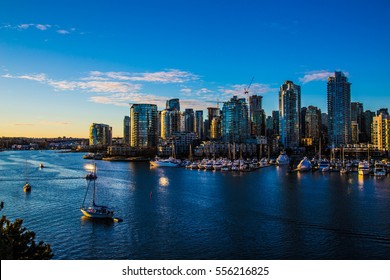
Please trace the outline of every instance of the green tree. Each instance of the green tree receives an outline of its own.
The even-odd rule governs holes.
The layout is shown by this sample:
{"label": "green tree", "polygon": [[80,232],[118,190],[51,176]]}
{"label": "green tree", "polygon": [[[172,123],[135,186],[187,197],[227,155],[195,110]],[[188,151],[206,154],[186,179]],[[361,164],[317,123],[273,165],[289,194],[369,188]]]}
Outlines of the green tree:
{"label": "green tree", "polygon": [[45,244],[43,241],[39,241],[38,244],[35,241],[35,236],[36,234],[32,231],[26,230],[26,228],[22,226],[23,220],[17,218],[13,223],[6,218],[6,216],[2,216],[0,224],[1,228],[0,245],[0,259],[5,260],[44,260],[51,259],[53,256],[52,251],[49,244]]}

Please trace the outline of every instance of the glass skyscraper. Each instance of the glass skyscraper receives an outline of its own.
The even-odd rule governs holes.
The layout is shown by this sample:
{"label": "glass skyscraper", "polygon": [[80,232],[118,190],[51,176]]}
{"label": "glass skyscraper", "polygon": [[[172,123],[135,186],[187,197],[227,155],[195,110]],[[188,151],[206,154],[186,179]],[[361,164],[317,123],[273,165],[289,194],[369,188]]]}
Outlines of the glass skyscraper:
{"label": "glass skyscraper", "polygon": [[129,145],[130,143],[130,118],[129,116],[125,116],[124,118],[123,129],[123,140],[125,144]]}
{"label": "glass skyscraper", "polygon": [[334,76],[328,77],[327,89],[328,123],[328,130],[329,144],[335,147],[351,143],[351,94],[350,87],[351,83],[349,83],[347,77],[341,72],[336,71]]}
{"label": "glass skyscraper", "polygon": [[157,117],[158,113],[157,109],[157,105],[151,104],[133,104],[130,109],[130,146],[134,147],[143,148],[149,148],[157,146],[158,138],[157,132],[158,130]]}
{"label": "glass skyscraper", "polygon": [[240,143],[245,141],[249,136],[250,132],[249,127],[249,123],[248,106],[244,97],[239,99],[235,95],[229,102],[224,102],[222,110],[222,135],[224,142],[236,143]]}
{"label": "glass skyscraper", "polygon": [[283,85],[280,87],[279,96],[279,133],[281,142],[285,148],[290,147],[288,148],[297,147],[300,145],[300,124],[301,94],[301,90],[300,86],[296,85],[291,81],[285,81]]}
{"label": "glass skyscraper", "polygon": [[201,110],[197,110],[195,113],[194,131],[197,133],[199,139],[203,140],[204,138],[204,126],[203,115],[203,111]]}
{"label": "glass skyscraper", "polygon": [[112,141],[112,129],[109,125],[105,124],[93,123],[90,127],[89,141],[89,145],[111,145]]}

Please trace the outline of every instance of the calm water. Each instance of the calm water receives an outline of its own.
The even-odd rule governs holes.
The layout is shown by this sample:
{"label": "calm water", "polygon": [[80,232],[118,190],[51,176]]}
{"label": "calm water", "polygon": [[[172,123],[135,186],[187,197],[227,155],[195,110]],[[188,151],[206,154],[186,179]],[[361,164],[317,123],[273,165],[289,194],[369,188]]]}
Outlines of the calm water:
{"label": "calm water", "polygon": [[[0,199],[6,203],[2,213],[11,219],[23,218],[25,227],[37,233],[37,239],[51,244],[56,259],[390,259],[390,178],[359,177],[356,173],[348,175],[312,173],[297,174],[287,174],[286,169],[275,167],[264,168],[250,173],[229,173],[166,168],[151,169],[148,163],[133,163],[97,161],[98,171],[98,202],[112,206],[124,221],[120,223],[93,221],[83,218],[79,209],[86,191],[85,165],[93,161],[83,160],[80,153],[58,153],[50,151],[0,152]],[[32,187],[31,195],[23,193],[25,163],[28,158],[28,177]],[[45,166],[44,170],[37,167],[41,161]],[[152,200],[149,195],[152,190]]]}

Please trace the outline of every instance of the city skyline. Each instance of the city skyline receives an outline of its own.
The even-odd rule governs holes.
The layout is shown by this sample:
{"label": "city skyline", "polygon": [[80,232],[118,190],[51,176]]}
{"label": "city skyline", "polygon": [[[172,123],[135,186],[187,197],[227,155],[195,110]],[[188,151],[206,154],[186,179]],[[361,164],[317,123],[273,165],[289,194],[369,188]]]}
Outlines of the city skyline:
{"label": "city skyline", "polygon": [[268,117],[278,107],[279,87],[288,79],[301,87],[301,107],[315,106],[327,113],[327,78],[337,70],[344,72],[351,83],[351,101],[363,103],[364,109],[375,111],[390,104],[390,99],[385,92],[389,58],[386,47],[390,39],[385,35],[389,21],[385,14],[390,4],[383,1],[373,1],[368,8],[364,1],[355,1],[351,4],[332,1],[310,3],[310,1],[261,3],[257,1],[243,1],[230,3],[201,1],[185,3],[178,1],[141,1],[120,1],[114,2],[98,1],[78,3],[74,1],[52,4],[43,0],[39,4],[26,1],[0,3],[0,94],[2,98],[0,136],[54,137],[59,136],[88,137],[90,123],[105,123],[113,127],[113,137],[123,137],[123,117],[130,114],[130,103],[154,103],[163,111],[167,99],[180,98],[181,112],[188,108],[200,110],[216,106],[215,101],[227,102],[234,94],[242,98],[251,78],[255,77],[249,93],[263,96],[263,107]]}

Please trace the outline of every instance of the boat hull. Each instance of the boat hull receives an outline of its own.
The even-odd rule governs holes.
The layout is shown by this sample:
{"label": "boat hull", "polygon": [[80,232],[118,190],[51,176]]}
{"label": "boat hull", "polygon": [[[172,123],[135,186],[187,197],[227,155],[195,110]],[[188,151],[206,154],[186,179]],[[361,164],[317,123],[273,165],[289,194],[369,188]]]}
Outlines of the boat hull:
{"label": "boat hull", "polygon": [[80,210],[83,214],[84,216],[95,219],[112,219],[114,214],[113,211],[109,211],[103,212],[100,210],[93,209],[89,208],[80,208]]}
{"label": "boat hull", "polygon": [[169,162],[164,162],[150,161],[151,166],[156,167],[178,167],[178,164],[177,163]]}

